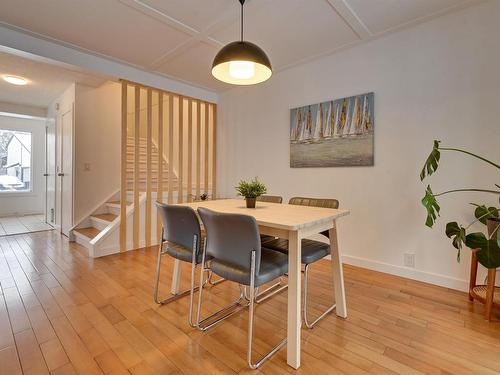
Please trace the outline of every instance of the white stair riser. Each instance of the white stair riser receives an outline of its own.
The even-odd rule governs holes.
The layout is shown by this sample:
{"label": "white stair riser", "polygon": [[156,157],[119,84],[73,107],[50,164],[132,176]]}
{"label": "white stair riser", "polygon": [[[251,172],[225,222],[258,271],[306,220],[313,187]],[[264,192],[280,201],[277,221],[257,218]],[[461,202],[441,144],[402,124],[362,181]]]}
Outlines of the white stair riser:
{"label": "white stair riser", "polygon": [[119,205],[110,204],[106,204],[107,208],[109,212],[110,213],[116,215],[120,215],[120,209]]}
{"label": "white stair riser", "polygon": [[96,218],[91,216],[90,218],[92,226],[95,228],[99,229],[101,231],[105,229],[109,224],[110,222],[100,219]]}

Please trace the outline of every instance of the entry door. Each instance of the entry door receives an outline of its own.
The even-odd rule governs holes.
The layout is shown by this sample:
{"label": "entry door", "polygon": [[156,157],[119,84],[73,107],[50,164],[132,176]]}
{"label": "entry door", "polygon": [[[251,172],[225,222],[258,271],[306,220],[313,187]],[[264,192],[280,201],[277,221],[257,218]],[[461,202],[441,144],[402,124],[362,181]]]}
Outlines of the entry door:
{"label": "entry door", "polygon": [[46,157],[45,160],[45,168],[46,198],[46,202],[45,219],[47,223],[53,226],[55,225],[56,209],[55,201],[56,199],[56,138],[55,123],[52,121],[46,125],[45,150]]}
{"label": "entry door", "polygon": [[69,232],[73,224],[73,106],[71,109],[57,117],[56,123],[57,131],[57,161],[56,200],[56,223],[62,234],[69,236]]}

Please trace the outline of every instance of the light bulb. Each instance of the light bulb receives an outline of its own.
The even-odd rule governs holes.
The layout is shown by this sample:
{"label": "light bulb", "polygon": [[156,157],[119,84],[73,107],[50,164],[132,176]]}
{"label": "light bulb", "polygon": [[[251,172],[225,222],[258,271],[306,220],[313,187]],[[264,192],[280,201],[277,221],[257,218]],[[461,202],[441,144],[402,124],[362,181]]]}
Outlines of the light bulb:
{"label": "light bulb", "polygon": [[14,85],[26,85],[28,82],[25,78],[16,76],[8,75],[4,75],[2,78],[7,82]]}
{"label": "light bulb", "polygon": [[249,79],[255,77],[255,63],[251,61],[229,61],[229,75],[234,78],[239,79]]}

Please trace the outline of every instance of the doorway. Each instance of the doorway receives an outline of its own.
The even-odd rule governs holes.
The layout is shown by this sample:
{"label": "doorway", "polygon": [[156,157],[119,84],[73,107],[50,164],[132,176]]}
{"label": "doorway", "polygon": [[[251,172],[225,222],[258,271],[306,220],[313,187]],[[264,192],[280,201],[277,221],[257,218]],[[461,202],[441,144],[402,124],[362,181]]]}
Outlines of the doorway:
{"label": "doorway", "polygon": [[59,114],[56,117],[56,160],[55,197],[55,219],[56,227],[59,228],[61,233],[68,236],[73,224],[73,138],[74,116],[74,104],[70,102],[67,108],[60,108]]}

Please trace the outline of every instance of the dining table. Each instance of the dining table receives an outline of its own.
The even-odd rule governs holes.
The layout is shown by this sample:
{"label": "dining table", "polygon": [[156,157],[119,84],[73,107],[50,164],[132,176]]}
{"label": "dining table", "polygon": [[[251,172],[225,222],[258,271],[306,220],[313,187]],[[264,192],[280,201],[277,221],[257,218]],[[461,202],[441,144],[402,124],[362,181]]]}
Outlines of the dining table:
{"label": "dining table", "polygon": [[[303,239],[328,230],[330,245],[335,304],[336,304],[335,313],[339,318],[347,318],[347,310],[341,256],[337,237],[338,219],[349,214],[350,210],[263,202],[257,201],[256,208],[247,208],[244,199],[214,199],[180,204],[196,209],[202,207],[218,212],[248,215],[254,217],[259,227],[260,233],[281,238],[288,240],[288,273],[287,340],[287,364],[295,369],[299,369],[301,362],[301,291],[301,243]],[[181,270],[181,262],[175,262],[173,274],[172,293],[176,293],[179,289]]]}

